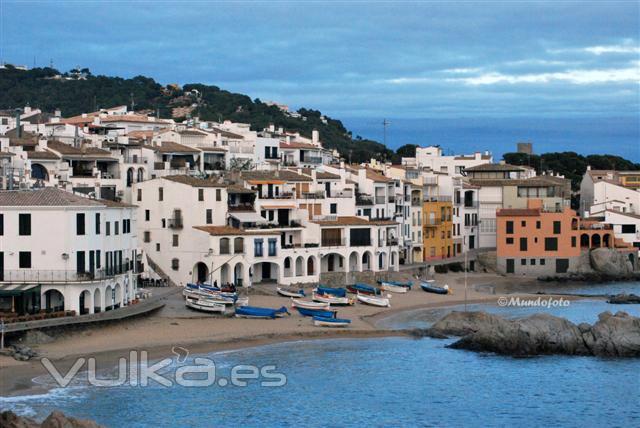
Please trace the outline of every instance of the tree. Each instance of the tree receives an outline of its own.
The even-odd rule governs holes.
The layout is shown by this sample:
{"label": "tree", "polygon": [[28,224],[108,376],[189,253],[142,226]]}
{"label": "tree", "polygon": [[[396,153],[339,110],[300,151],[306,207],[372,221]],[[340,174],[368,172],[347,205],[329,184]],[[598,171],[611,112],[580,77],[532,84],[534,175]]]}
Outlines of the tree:
{"label": "tree", "polygon": [[396,150],[396,154],[400,157],[415,157],[416,153],[416,149],[418,146],[414,144],[407,144],[400,147]]}

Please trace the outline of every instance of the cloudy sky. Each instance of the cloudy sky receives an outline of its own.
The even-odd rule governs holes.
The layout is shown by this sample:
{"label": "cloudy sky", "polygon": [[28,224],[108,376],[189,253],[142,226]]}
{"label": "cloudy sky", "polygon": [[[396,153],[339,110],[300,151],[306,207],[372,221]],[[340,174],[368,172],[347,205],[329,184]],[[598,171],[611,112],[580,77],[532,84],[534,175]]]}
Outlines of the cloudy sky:
{"label": "cloudy sky", "polygon": [[533,3],[449,2],[374,3],[356,2],[259,3],[196,2],[190,3],[154,2],[19,2],[0,0],[2,61],[41,66],[53,61],[55,68],[88,67],[95,73],[129,77],[139,74],[151,76],[163,83],[203,82],[264,99],[272,99],[295,107],[310,106],[336,117],[518,117],[632,116],[640,114],[640,72],[639,7],[637,2],[537,2]]}

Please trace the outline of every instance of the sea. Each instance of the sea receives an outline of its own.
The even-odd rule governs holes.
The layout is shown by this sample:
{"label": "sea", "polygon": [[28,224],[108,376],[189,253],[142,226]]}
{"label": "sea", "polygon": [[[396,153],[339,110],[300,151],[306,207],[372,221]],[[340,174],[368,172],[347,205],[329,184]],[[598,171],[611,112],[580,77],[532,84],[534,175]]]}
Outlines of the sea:
{"label": "sea", "polygon": [[[516,152],[516,142],[532,142],[534,153],[573,151],[583,155],[594,154],[607,154],[618,155],[640,164],[640,118],[637,114],[626,117],[554,118],[437,118],[412,119],[387,118],[386,137],[387,145],[394,150],[405,144],[428,145],[440,145],[446,154],[465,154],[488,151],[492,152],[495,161],[500,160],[505,152]],[[342,118],[343,124],[356,136],[383,142],[384,138],[383,122],[384,118]]]}
{"label": "sea", "polygon": [[[191,356],[173,362],[162,372],[170,377],[197,357],[208,357],[215,363],[216,384],[205,387],[150,384],[146,387],[136,386],[101,387],[79,382],[70,387],[54,389],[43,395],[0,398],[0,406],[40,420],[55,408],[75,417],[92,419],[108,427],[206,427],[210,426],[287,427],[357,427],[471,426],[566,427],[640,427],[640,359],[623,359],[565,356],[546,356],[518,358],[446,348],[453,341],[428,338],[387,337],[383,338],[318,340],[289,342],[238,350]],[[640,305],[611,305],[601,300],[587,298],[564,306],[499,308],[493,305],[469,305],[469,310],[487,310],[513,319],[541,311],[565,317],[574,322],[595,322],[601,312],[623,310],[640,317]],[[426,327],[448,311],[464,309],[457,306],[406,313],[383,321],[380,327],[394,329]],[[281,375],[279,386],[263,384],[264,379],[251,379],[244,384],[223,384],[217,379],[230,379],[235,369],[251,366]],[[623,290],[638,292],[640,282],[594,285],[596,293]],[[51,378],[41,375],[35,382],[50,384]],[[114,369],[104,369],[101,376],[114,376]]]}

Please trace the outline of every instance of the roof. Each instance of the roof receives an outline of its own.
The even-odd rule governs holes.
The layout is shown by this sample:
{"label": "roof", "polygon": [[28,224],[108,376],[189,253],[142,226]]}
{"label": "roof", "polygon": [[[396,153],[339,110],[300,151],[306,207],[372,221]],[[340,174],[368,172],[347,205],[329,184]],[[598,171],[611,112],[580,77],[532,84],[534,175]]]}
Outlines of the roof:
{"label": "roof", "polygon": [[546,176],[539,176],[526,179],[469,179],[469,183],[473,186],[499,187],[510,186],[532,187],[555,186],[566,186],[571,183],[568,179]]}
{"label": "roof", "polygon": [[183,135],[202,136],[206,136],[207,134],[206,132],[195,129],[184,129],[186,130],[178,131],[178,134]]}
{"label": "roof", "polygon": [[293,143],[287,143],[281,142],[279,145],[281,149],[307,149],[322,150],[322,148],[314,145],[313,144],[303,143],[291,142]]}
{"label": "roof", "polygon": [[[337,180],[341,179],[339,175],[324,171],[320,171],[316,169],[316,179],[325,180]],[[310,168],[304,167],[306,168],[301,168],[301,170],[302,174],[306,175],[311,176],[312,172],[312,168]],[[296,168],[289,168],[287,169],[296,172]]]}
{"label": "roof", "polygon": [[141,139],[152,139],[154,134],[154,131],[148,130],[138,130],[136,131],[132,131],[127,134],[128,138]]}
{"label": "roof", "polygon": [[508,209],[500,209],[496,211],[496,216],[500,217],[507,216],[513,216],[517,217],[524,216],[540,216],[540,209],[531,209],[527,208],[519,209],[514,209],[510,208]]}
{"label": "roof", "polygon": [[210,129],[209,131],[216,134],[220,133],[222,137],[233,139],[244,139],[244,136],[217,128],[213,127],[215,128]]}
{"label": "roof", "polygon": [[110,152],[105,150],[90,146],[84,144],[81,148],[77,148],[68,144],[66,144],[56,140],[51,140],[47,142],[47,147],[52,150],[59,153],[64,156],[79,156],[102,157],[112,157]]}
{"label": "roof", "polygon": [[82,207],[110,207],[121,208],[134,206],[113,201],[97,199],[92,199],[74,194],[58,188],[49,187],[33,190],[0,191],[0,206],[7,207],[24,207],[39,206],[62,207],[69,207],[73,206]]}
{"label": "roof", "polygon": [[382,182],[386,183],[393,182],[394,180],[379,173],[371,169],[367,168],[366,171],[366,178],[375,182]]}
{"label": "roof", "polygon": [[244,180],[281,180],[287,182],[308,182],[312,181],[311,177],[299,174],[290,170],[282,169],[283,170],[267,171],[244,171],[240,174]]}
{"label": "roof", "polygon": [[228,150],[222,147],[196,147],[200,150],[204,152],[205,152],[226,153]]}
{"label": "roof", "polygon": [[239,194],[252,194],[256,193],[256,191],[251,189],[243,188],[245,187],[235,184],[230,184],[232,185],[228,185],[227,190],[228,193]]}
{"label": "roof", "polygon": [[271,231],[266,229],[252,230],[241,229],[230,226],[195,226],[192,228],[206,232],[213,236],[241,235],[280,235],[280,231]]}
{"label": "roof", "polygon": [[60,159],[60,157],[54,153],[46,149],[42,151],[30,151],[26,152],[27,154],[28,159],[37,160],[56,160]]}
{"label": "roof", "polygon": [[117,122],[142,122],[146,123],[150,122],[152,123],[167,124],[171,123],[169,121],[155,118],[144,115],[134,114],[127,114],[125,115],[109,115],[106,117],[100,119],[100,121],[104,123]]}
{"label": "roof", "polygon": [[391,220],[369,220],[361,217],[351,216],[346,216],[340,217],[340,216],[333,220],[313,220],[312,222],[320,225],[321,226],[372,226],[395,225],[399,223]]}
{"label": "roof", "polygon": [[194,187],[211,187],[222,188],[227,186],[224,184],[213,181],[187,175],[173,175],[169,176],[161,177],[167,180],[187,185]]}
{"label": "roof", "polygon": [[199,153],[200,150],[187,146],[173,142],[167,141],[163,141],[160,146],[156,146],[150,147],[154,150],[160,153]]}
{"label": "roof", "polygon": [[525,171],[522,167],[509,164],[503,164],[499,163],[497,164],[488,163],[465,168],[466,173],[467,171],[475,172],[491,172],[496,171],[500,172],[521,171]]}
{"label": "roof", "polygon": [[[460,156],[454,156],[454,160],[473,160],[475,159],[475,155],[467,155],[469,156],[462,155],[458,155]],[[490,155],[484,155],[485,154],[481,155],[481,157],[482,160],[489,160],[493,157]]]}

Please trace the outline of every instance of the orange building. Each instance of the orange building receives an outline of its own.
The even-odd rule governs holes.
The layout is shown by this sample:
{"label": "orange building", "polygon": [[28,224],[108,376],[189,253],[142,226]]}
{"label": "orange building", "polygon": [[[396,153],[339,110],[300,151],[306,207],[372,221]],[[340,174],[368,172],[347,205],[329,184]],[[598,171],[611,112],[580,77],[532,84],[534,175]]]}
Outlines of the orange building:
{"label": "orange building", "polygon": [[423,253],[425,261],[437,259],[442,259],[455,256],[455,250],[453,245],[452,232],[453,228],[452,217],[452,211],[453,209],[451,201],[440,201],[435,196],[433,201],[425,201],[423,207]]}
{"label": "orange building", "polygon": [[581,252],[592,248],[620,246],[627,247],[620,242],[616,242],[611,226],[587,220],[581,220],[574,210],[566,207],[560,210],[544,210],[542,200],[529,200],[526,209],[501,209],[497,211],[497,242],[496,246],[498,271],[506,274],[547,275],[564,274],[575,270]]}

